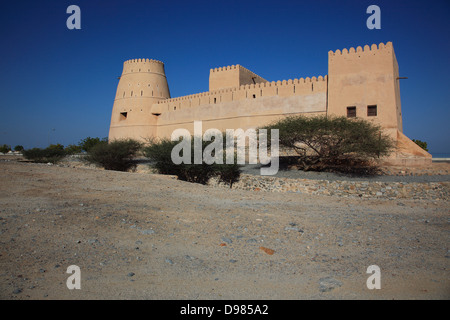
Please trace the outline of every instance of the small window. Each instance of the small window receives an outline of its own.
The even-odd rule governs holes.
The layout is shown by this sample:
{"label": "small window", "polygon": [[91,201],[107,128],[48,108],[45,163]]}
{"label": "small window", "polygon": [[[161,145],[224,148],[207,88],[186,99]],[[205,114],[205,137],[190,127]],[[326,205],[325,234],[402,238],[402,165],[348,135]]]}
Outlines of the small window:
{"label": "small window", "polygon": [[356,117],[356,107],[354,106],[349,106],[351,107],[347,107],[347,117]]}
{"label": "small window", "polygon": [[131,91],[131,98],[133,95],[133,91]]}
{"label": "small window", "polygon": [[176,106],[175,107],[174,105],[173,110],[176,110]]}
{"label": "small window", "polygon": [[143,96],[143,91],[141,91],[141,96]]}
{"label": "small window", "polygon": [[367,107],[367,116],[377,116],[377,105],[370,105],[368,106]]}
{"label": "small window", "polygon": [[126,120],[127,116],[127,112],[121,112],[120,115],[120,120]]}
{"label": "small window", "polygon": [[214,98],[214,104],[216,104],[216,100],[218,99]]}
{"label": "small window", "polygon": [[253,94],[253,98],[255,99],[256,98],[256,94]]}

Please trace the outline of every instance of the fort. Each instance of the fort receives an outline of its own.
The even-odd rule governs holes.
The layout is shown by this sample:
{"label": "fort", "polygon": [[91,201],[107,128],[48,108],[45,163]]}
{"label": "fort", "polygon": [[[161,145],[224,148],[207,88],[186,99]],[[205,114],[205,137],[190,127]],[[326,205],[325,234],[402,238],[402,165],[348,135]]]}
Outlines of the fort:
{"label": "fort", "polygon": [[153,137],[170,137],[174,130],[184,128],[193,133],[194,121],[202,121],[204,131],[210,128],[216,128],[221,130],[241,128],[245,130],[262,126],[284,117],[296,115],[314,116],[321,115],[330,115],[362,118],[379,124],[388,135],[396,141],[397,148],[393,154],[384,160],[385,164],[400,165],[421,165],[431,163],[432,157],[403,134],[403,129],[399,81],[399,69],[392,43],[383,44],[331,51],[328,52],[328,75],[278,81],[269,81],[240,65],[235,65],[211,69],[209,79],[209,91],[175,98],[171,98],[164,65],[161,61],[145,59],[133,59],[124,62],[123,71],[119,81],[112,111],[109,135],[109,140],[124,138],[131,138],[142,140]]}

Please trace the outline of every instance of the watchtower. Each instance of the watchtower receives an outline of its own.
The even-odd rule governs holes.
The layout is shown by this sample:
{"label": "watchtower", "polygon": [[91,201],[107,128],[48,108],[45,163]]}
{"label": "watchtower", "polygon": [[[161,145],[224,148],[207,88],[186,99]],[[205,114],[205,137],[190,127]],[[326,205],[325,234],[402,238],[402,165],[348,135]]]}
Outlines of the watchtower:
{"label": "watchtower", "polygon": [[123,71],[118,84],[111,117],[111,122],[109,134],[109,141],[120,138],[133,138],[139,140],[157,136],[157,118],[159,114],[152,111],[152,105],[159,101],[170,98],[170,94],[165,72],[164,65],[161,61],[145,59],[132,59],[124,62]]}

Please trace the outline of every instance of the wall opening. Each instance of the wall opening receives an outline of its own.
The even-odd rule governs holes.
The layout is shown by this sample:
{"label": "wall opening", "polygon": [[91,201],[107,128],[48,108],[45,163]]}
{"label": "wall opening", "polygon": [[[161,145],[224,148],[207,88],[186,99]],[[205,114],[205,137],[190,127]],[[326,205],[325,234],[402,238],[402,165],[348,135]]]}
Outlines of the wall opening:
{"label": "wall opening", "polygon": [[253,94],[253,98],[255,99],[256,98],[256,94]]}
{"label": "wall opening", "polygon": [[368,106],[367,107],[367,116],[377,116],[377,105],[370,105]]}
{"label": "wall opening", "polygon": [[121,112],[120,115],[120,121],[128,119],[127,118],[127,112]]}
{"label": "wall opening", "polygon": [[214,98],[214,104],[216,104],[216,100],[218,99]]}
{"label": "wall opening", "polygon": [[356,117],[356,106],[350,106],[348,107],[347,108],[347,117]]}

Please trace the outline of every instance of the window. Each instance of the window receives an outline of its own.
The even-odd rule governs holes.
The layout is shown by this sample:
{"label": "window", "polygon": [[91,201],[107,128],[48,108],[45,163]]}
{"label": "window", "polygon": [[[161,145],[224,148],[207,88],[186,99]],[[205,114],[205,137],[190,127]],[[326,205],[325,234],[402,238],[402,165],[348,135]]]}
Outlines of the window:
{"label": "window", "polygon": [[126,120],[127,116],[127,112],[121,112],[120,114],[120,118],[121,122],[122,120]]}
{"label": "window", "polygon": [[349,106],[351,107],[347,107],[347,117],[356,117],[356,106]]}
{"label": "window", "polygon": [[255,99],[256,98],[256,94],[253,94],[253,98]]}
{"label": "window", "polygon": [[370,105],[368,106],[367,107],[367,116],[377,116],[377,105]]}
{"label": "window", "polygon": [[216,104],[216,98],[214,98],[214,104]]}

